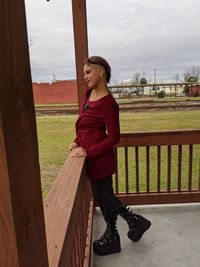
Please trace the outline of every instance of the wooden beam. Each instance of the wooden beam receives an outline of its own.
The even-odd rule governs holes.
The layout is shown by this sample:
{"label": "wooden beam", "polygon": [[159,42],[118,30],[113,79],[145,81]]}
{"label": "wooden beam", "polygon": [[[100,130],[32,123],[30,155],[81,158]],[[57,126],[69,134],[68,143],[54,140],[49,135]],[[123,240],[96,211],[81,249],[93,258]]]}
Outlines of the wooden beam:
{"label": "wooden beam", "polygon": [[24,0],[0,0],[0,34],[1,38],[0,47],[0,82],[1,86],[0,91],[0,266],[13,267],[47,267],[48,265],[44,221],[42,195],[41,191],[40,174],[38,153],[36,127],[32,90],[32,84],[30,70],[28,47]]}
{"label": "wooden beam", "polygon": [[85,83],[83,77],[83,61],[85,57],[88,57],[88,46],[87,29],[87,25],[86,4],[86,0],[72,0],[73,23],[74,33],[75,56],[76,62],[77,85],[78,100],[79,106],[80,107],[85,89]]}
{"label": "wooden beam", "polygon": [[166,192],[156,193],[152,193],[130,194],[118,194],[117,197],[124,203],[128,205],[142,205],[161,204],[166,204],[185,203],[195,203],[200,201],[200,192],[198,191],[194,191],[192,192],[172,192],[168,193]]}
{"label": "wooden beam", "polygon": [[172,145],[183,145],[196,144],[200,144],[200,130],[175,130],[173,131],[142,132],[122,133],[120,135],[120,141],[118,145],[117,143],[117,147],[139,146],[151,146]]}

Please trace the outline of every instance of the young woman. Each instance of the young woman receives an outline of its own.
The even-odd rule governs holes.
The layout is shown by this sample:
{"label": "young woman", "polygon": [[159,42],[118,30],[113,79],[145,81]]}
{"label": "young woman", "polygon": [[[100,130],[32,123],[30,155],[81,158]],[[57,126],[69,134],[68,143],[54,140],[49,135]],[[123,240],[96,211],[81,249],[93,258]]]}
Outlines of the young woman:
{"label": "young woman", "polygon": [[69,147],[71,157],[77,157],[86,156],[87,174],[91,182],[91,185],[94,196],[98,203],[106,224],[106,229],[102,236],[97,240],[93,242],[93,252],[99,255],[106,255],[121,251],[120,238],[116,226],[117,216],[119,215],[127,221],[129,229],[128,234],[128,238],[135,242],[139,240],[143,234],[151,225],[150,221],[139,215],[135,214],[131,211],[114,195],[112,183],[112,174],[116,172],[116,165],[114,151],[114,147],[119,141],[120,137],[119,114],[119,107],[109,91],[107,84],[110,80],[111,74],[111,69],[109,64],[104,58],[97,56],[93,56],[84,60],[83,68],[85,81],[89,89],[87,91],[84,98],[78,119],[76,123],[76,137],[73,143]]}

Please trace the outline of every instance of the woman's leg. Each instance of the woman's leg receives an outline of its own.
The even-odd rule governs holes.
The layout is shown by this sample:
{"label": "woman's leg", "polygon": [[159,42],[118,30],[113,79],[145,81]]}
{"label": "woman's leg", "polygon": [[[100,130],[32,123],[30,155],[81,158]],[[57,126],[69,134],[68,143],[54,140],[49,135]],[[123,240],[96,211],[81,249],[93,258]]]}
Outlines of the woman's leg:
{"label": "woman's leg", "polygon": [[129,229],[128,233],[127,234],[128,238],[135,242],[139,241],[143,235],[145,231],[149,229],[151,225],[151,222],[142,216],[134,213],[121,202],[114,194],[112,183],[112,177],[107,177],[107,178],[97,181],[92,182],[92,187],[94,195],[99,204],[101,211],[106,222],[108,222],[111,217],[112,217],[113,213],[116,213],[115,218],[117,218],[117,214],[118,214],[127,222]]}
{"label": "woman's leg", "polygon": [[[112,183],[112,177],[108,177],[101,180],[95,181],[91,181],[92,188],[95,199],[97,200],[106,223],[107,223],[107,227],[104,233],[101,238],[93,243],[93,248],[95,253],[99,255],[104,255],[120,251],[121,250],[120,246],[120,242],[119,235],[116,229],[116,222],[118,213],[127,223],[129,228],[129,230],[127,234],[128,238],[135,242],[140,240],[146,230],[151,226],[151,222],[142,216],[134,213],[121,202],[114,194]],[[106,237],[110,236],[114,238],[113,240],[108,238]],[[116,243],[115,239],[117,239],[117,247]],[[113,243],[115,248],[113,250]]]}
{"label": "woman's leg", "polygon": [[91,185],[94,196],[98,203],[101,211],[104,218],[105,222],[108,222],[110,218],[111,218],[113,214],[118,208],[118,206],[122,203],[115,197],[112,184],[112,177],[110,176],[100,180],[95,181],[91,181]]}
{"label": "woman's leg", "polygon": [[98,255],[107,255],[112,253],[121,252],[120,238],[116,228],[116,224],[118,212],[118,202],[114,194],[112,186],[112,177],[108,177],[106,178],[101,180],[95,181],[91,181],[91,184],[94,196],[96,200],[97,200],[101,210],[103,216],[106,223],[106,229],[101,237],[97,240],[93,242],[93,251]]}

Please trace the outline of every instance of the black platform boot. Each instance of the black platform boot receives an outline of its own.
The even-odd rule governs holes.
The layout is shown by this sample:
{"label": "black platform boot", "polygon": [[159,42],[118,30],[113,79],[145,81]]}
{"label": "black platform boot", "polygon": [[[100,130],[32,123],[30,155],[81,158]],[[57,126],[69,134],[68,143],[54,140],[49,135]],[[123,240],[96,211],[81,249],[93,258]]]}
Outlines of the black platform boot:
{"label": "black platform boot", "polygon": [[116,228],[117,213],[114,213],[112,217],[107,224],[106,230],[105,231],[101,237],[101,238],[93,242],[93,252],[96,254],[101,256],[119,252],[121,251],[120,238],[120,237]]}
{"label": "black platform boot", "polygon": [[135,214],[128,208],[123,205],[121,205],[118,210],[121,217],[126,220],[127,224],[128,224],[129,230],[127,234],[128,238],[135,242],[139,241],[143,235],[145,231],[149,229],[151,225],[151,222],[140,215],[136,214]]}

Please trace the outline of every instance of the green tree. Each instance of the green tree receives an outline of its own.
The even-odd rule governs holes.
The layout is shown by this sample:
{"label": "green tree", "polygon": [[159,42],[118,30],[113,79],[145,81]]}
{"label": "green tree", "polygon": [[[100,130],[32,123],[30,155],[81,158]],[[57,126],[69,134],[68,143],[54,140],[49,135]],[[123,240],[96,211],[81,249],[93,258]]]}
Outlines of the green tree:
{"label": "green tree", "polygon": [[147,79],[144,77],[143,76],[140,80],[140,84],[147,84]]}

